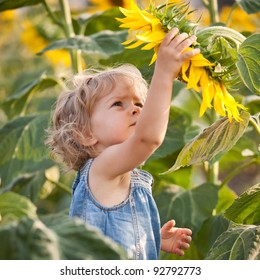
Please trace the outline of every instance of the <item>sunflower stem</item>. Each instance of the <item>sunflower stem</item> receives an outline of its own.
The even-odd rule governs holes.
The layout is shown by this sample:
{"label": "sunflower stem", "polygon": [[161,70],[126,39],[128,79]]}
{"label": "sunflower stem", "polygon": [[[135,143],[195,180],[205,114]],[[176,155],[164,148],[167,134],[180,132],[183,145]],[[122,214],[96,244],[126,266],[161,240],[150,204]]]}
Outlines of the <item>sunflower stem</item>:
{"label": "sunflower stem", "polygon": [[48,181],[56,186],[67,193],[71,195],[71,188],[64,184],[60,182],[56,181],[54,181],[46,177],[45,177],[47,181]]}
{"label": "sunflower stem", "polygon": [[250,123],[254,128],[257,134],[260,136],[260,130],[259,121],[258,123],[255,121],[254,120],[252,116],[251,116],[249,120]]}
{"label": "sunflower stem", "polygon": [[248,162],[247,162],[242,165],[240,165],[227,175],[222,182],[219,188],[221,189],[223,187],[232,179],[242,171],[246,168],[258,162],[257,161],[254,157],[253,159],[252,159]]}
{"label": "sunflower stem", "polygon": [[237,5],[239,4],[235,3],[231,6],[231,9],[225,23],[227,27],[228,25],[229,27],[231,20],[231,19],[235,9],[239,6]]}
{"label": "sunflower stem", "polygon": [[218,4],[217,0],[204,0],[202,1],[204,5],[208,10],[210,15],[210,23],[213,24],[219,22]]}
{"label": "sunflower stem", "polygon": [[52,11],[46,1],[47,0],[43,0],[42,3],[48,15],[56,25],[60,26],[62,29],[63,31],[64,29],[64,27],[61,21],[58,20],[58,19]]}
{"label": "sunflower stem", "polygon": [[209,162],[205,162],[204,164],[204,168],[206,172],[207,180],[207,182],[217,185],[218,184],[219,168],[219,161],[217,161],[213,163],[213,164]]}
{"label": "sunflower stem", "polygon": [[[218,177],[219,179],[219,161],[215,161],[214,163],[209,162],[205,162],[204,165],[205,170],[207,178],[207,181],[213,184],[217,185],[219,182]],[[217,119],[217,115],[215,111],[211,110],[210,117],[209,115],[210,123],[214,123]]]}
{"label": "sunflower stem", "polygon": [[[71,38],[75,37],[75,34],[74,29],[72,23],[71,13],[70,10],[69,1],[67,0],[59,0],[60,5],[62,13],[64,17],[65,22],[65,26],[64,30],[65,34],[68,39]],[[70,50],[70,54],[72,67],[73,72],[76,73],[81,71],[80,58],[81,51],[79,50]]]}

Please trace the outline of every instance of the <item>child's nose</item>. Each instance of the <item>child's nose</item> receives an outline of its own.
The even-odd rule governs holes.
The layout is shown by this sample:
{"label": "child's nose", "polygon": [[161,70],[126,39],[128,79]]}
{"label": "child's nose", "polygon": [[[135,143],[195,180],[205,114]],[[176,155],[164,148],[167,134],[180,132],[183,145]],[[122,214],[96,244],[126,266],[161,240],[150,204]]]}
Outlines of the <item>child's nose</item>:
{"label": "child's nose", "polygon": [[141,109],[141,107],[136,105],[133,105],[132,112],[133,115],[138,114],[140,113]]}

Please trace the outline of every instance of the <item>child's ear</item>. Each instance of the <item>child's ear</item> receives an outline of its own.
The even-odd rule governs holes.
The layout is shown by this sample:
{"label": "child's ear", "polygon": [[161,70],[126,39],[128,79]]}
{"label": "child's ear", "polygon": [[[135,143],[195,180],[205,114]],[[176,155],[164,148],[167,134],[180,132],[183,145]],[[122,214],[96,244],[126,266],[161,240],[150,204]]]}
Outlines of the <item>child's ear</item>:
{"label": "child's ear", "polygon": [[94,135],[90,132],[87,135],[83,136],[82,134],[77,136],[79,143],[84,146],[92,146],[96,144],[97,142],[97,140]]}

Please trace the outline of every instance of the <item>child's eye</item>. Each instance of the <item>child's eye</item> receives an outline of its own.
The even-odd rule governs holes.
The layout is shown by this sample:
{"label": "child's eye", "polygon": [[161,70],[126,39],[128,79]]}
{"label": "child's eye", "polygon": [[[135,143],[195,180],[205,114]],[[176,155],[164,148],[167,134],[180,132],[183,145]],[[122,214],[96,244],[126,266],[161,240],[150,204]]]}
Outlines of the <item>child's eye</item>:
{"label": "child's eye", "polygon": [[122,106],[122,102],[121,101],[118,101],[114,102],[112,106]]}

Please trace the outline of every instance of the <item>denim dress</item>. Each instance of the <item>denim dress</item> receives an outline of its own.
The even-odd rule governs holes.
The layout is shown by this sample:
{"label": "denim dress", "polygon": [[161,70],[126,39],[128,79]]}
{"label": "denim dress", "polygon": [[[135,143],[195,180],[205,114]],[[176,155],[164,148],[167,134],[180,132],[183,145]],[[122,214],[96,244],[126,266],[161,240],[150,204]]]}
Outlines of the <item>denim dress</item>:
{"label": "denim dress", "polygon": [[91,192],[88,182],[89,172],[93,159],[90,159],[78,173],[73,185],[73,194],[70,209],[70,217],[77,217],[89,224],[99,229],[105,235],[109,237],[124,248],[127,252],[130,258],[138,260],[150,260],[159,258],[160,248],[160,220],[158,211],[151,192],[151,186],[153,182],[152,176],[147,172],[143,170],[135,169],[131,172],[131,179],[129,196],[121,203],[112,207],[106,207],[102,205],[96,200]]}

